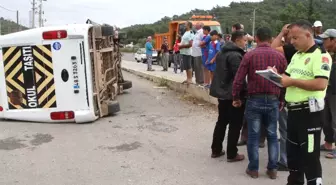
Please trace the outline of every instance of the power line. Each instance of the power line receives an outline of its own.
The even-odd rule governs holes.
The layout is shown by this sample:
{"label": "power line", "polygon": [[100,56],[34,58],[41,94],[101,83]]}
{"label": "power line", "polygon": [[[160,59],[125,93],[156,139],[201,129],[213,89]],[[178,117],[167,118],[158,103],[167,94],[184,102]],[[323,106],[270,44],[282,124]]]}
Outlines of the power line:
{"label": "power line", "polygon": [[0,9],[1,8],[5,10],[13,12],[17,12],[17,11],[6,8],[0,5]]}

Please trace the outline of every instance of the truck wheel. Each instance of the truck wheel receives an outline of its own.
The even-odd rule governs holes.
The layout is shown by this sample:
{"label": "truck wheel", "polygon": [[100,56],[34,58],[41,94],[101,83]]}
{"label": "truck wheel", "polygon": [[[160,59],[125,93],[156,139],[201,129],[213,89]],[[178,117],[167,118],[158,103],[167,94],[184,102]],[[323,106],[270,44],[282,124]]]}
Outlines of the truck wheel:
{"label": "truck wheel", "polygon": [[118,101],[110,101],[108,104],[108,113],[109,115],[113,115],[120,111],[120,105]]}
{"label": "truck wheel", "polygon": [[130,81],[125,80],[124,82],[118,84],[123,86],[123,90],[126,90],[132,88],[132,82]]}

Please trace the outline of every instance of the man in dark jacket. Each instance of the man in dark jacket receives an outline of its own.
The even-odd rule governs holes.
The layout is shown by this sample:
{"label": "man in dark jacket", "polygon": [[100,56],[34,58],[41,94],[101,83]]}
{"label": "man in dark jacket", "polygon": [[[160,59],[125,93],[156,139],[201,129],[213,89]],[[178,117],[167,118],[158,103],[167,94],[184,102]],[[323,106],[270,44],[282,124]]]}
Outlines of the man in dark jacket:
{"label": "man in dark jacket", "polygon": [[225,155],[222,144],[224,140],[227,125],[229,125],[228,141],[227,148],[227,161],[230,162],[242,161],[245,157],[242,155],[238,154],[237,144],[239,137],[244,115],[244,106],[237,108],[232,106],[233,99],[232,94],[232,86],[234,78],[244,54],[245,54],[244,49],[246,44],[247,38],[246,34],[242,31],[235,31],[232,35],[231,42],[226,43],[222,48],[216,59],[216,64],[217,64],[210,90],[210,95],[218,99],[218,111],[219,115],[218,118],[213,135],[212,149],[212,153],[211,157],[216,158]]}

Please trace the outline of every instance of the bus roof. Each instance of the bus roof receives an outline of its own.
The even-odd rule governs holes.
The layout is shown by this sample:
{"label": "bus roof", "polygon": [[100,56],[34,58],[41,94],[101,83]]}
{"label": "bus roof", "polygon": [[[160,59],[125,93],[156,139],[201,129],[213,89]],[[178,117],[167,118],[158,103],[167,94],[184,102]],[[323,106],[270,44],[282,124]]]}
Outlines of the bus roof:
{"label": "bus roof", "polygon": [[86,36],[88,33],[89,28],[93,26],[94,25],[88,24],[68,24],[66,25],[56,26],[52,26],[37,28],[22,31],[9,34],[0,36],[0,47],[6,46],[27,45],[33,45],[39,43],[41,43],[43,39],[42,37],[42,33],[46,31],[65,30],[66,30],[68,35],[82,35]]}

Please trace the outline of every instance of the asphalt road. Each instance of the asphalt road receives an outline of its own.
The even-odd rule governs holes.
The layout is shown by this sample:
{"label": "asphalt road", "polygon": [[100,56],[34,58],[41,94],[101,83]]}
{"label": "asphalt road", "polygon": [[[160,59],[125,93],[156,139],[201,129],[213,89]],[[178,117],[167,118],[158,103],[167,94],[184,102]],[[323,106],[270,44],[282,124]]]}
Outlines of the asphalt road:
{"label": "asphalt road", "polygon": [[134,61],[135,63],[134,54],[132,53],[123,53],[123,60],[130,61]]}
{"label": "asphalt road", "polygon": [[[260,149],[260,170],[261,176],[257,179],[251,179],[244,173],[247,165],[247,160],[239,163],[227,163],[224,157],[217,159],[210,159],[210,147],[213,128],[217,115],[213,108],[184,100],[180,95],[166,89],[157,88],[152,83],[129,74],[125,73],[126,78],[133,81],[133,88],[123,95],[118,97],[121,107],[121,112],[114,116],[101,119],[92,124],[46,124],[15,122],[0,122],[0,127],[2,131],[0,135],[0,185],[7,185],[241,185],[245,184],[254,185],[281,185],[285,184],[287,173],[281,172],[277,180],[269,180],[264,173],[267,159],[267,149]],[[336,162],[322,158],[324,169],[324,185],[335,185]],[[241,147],[239,151],[246,155],[246,147]]]}

